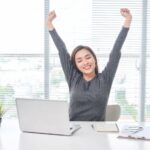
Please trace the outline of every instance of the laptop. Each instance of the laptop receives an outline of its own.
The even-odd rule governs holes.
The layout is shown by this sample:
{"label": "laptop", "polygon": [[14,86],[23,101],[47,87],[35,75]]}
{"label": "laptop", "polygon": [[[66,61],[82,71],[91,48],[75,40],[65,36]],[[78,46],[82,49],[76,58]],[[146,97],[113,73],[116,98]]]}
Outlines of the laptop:
{"label": "laptop", "polygon": [[19,124],[21,131],[25,132],[36,133],[52,134],[57,135],[71,135],[81,127],[78,125],[71,125],[69,119],[68,107],[68,103],[67,101],[49,100],[36,99],[20,98],[16,98],[16,105],[19,123]]}

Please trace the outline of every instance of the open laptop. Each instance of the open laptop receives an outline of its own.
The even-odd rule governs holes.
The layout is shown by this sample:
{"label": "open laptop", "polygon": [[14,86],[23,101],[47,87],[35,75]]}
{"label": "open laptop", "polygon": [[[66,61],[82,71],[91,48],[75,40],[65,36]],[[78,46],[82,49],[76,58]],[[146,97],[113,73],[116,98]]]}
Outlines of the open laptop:
{"label": "open laptop", "polygon": [[24,132],[39,133],[51,134],[62,135],[71,135],[81,127],[79,125],[71,126],[70,124],[68,110],[68,102],[66,101],[45,100],[37,99],[17,98],[16,99],[16,104],[19,122],[20,129]]}

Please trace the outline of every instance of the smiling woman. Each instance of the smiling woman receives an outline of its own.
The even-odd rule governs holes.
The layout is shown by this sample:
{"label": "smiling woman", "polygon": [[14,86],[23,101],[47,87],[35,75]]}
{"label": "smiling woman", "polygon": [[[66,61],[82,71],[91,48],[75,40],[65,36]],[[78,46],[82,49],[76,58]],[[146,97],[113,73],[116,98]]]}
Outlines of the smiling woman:
{"label": "smiling woman", "polygon": [[[95,77],[98,73],[98,67],[97,60],[96,56],[90,47],[81,45],[77,46],[73,51],[71,56],[71,60],[75,68],[81,73],[83,73],[83,76],[85,80],[89,81]],[[81,50],[82,48],[82,52]]]}
{"label": "smiling woman", "polygon": [[48,25],[49,32],[59,52],[59,55],[63,70],[69,87],[70,95],[70,102],[69,115],[71,121],[105,121],[105,113],[111,87],[117,68],[120,59],[121,53],[121,49],[125,40],[132,20],[132,16],[130,12],[127,8],[123,8],[119,10],[121,14],[125,19],[124,24],[120,32],[111,52],[108,63],[102,73],[98,73],[97,60],[95,55],[92,49],[87,46],[83,46],[79,45],[74,50],[71,57],[67,51],[65,43],[61,39],[53,25],[53,21],[56,17],[55,11],[51,11],[48,16],[47,27]]}

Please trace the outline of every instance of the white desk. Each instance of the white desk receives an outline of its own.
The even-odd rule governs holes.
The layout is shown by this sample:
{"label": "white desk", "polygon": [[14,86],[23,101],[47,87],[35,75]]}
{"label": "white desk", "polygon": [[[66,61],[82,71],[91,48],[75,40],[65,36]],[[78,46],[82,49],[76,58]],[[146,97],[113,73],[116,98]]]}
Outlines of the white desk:
{"label": "white desk", "polygon": [[90,122],[82,123],[81,124],[82,128],[76,132],[73,136],[63,136],[49,135],[39,134],[23,133],[19,130],[18,123],[16,120],[5,120],[0,128],[0,150],[149,150],[150,148],[150,141],[135,140],[129,139],[123,139],[117,138],[117,133],[102,133],[94,131],[91,127]]}

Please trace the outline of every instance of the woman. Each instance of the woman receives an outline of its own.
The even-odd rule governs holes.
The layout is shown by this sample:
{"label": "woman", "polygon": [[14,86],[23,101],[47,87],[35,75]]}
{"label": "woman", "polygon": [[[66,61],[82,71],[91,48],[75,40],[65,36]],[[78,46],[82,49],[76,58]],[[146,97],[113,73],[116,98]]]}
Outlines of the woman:
{"label": "woman", "polygon": [[53,21],[56,17],[55,11],[51,11],[48,16],[48,20],[47,25],[51,36],[58,50],[61,63],[64,72],[69,88],[70,95],[70,99],[69,116],[71,121],[105,121],[105,112],[112,83],[115,75],[121,54],[121,48],[124,42],[126,37],[132,20],[132,16],[130,12],[127,8],[122,8],[120,11],[121,14],[125,19],[123,26],[117,38],[110,55],[109,60],[104,70],[100,74],[98,71],[97,59],[94,53],[90,47],[81,45],[77,46],[73,51],[71,58],[67,51],[66,47],[64,43],[54,28]]}

